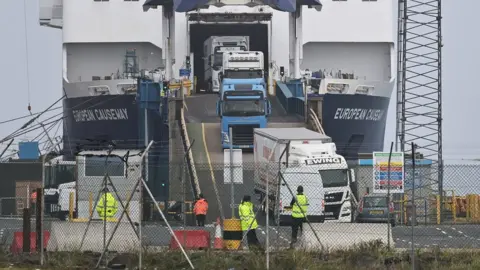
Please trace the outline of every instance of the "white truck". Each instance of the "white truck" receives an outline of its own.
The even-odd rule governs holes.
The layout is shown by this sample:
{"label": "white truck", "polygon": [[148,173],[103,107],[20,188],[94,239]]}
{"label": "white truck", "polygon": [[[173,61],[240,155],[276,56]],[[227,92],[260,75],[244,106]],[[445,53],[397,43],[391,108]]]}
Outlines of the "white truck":
{"label": "white truck", "polygon": [[249,36],[210,36],[204,43],[204,83],[206,87],[208,92],[219,92],[220,88],[220,84],[219,75],[222,70],[223,60],[223,53],[230,51],[245,51],[249,50]]}
{"label": "white truck", "polygon": [[[75,217],[80,218],[87,219],[93,210],[93,219],[99,219],[98,215],[94,208],[95,200],[103,187],[102,186],[106,171],[116,189],[120,198],[125,204],[129,196],[133,196],[129,208],[129,214],[133,221],[139,221],[140,199],[138,189],[134,192],[133,188],[142,173],[140,154],[140,150],[115,150],[110,153],[105,167],[107,151],[83,151],[79,153],[75,161],[58,161],[46,163],[46,187],[44,191],[47,210],[51,208],[50,214],[64,220],[68,218],[70,207],[70,194],[73,193],[73,211]],[[74,171],[74,177],[55,179],[58,175],[59,165],[68,166],[66,169]],[[115,219],[120,217],[122,210],[119,202],[119,208],[116,214]],[[113,194],[113,187],[108,183],[109,191]],[[122,159],[127,153],[129,154],[126,162]],[[52,172],[56,172],[54,176]]]}
{"label": "white truck", "polygon": [[[280,214],[279,219],[280,225],[288,223],[290,213],[289,208],[292,197],[290,191],[283,186],[278,187],[280,170],[291,191],[295,194],[298,185],[304,185],[305,194],[310,198],[314,198],[318,201],[311,200],[308,212],[308,217],[311,222],[323,222],[323,220],[334,220],[340,222],[352,222],[352,192],[355,181],[353,170],[349,170],[347,162],[343,156],[336,154],[336,146],[329,137],[305,128],[264,128],[254,130],[254,159],[256,163],[256,168],[254,173],[255,189],[261,201],[265,197],[267,181],[268,181],[270,198],[269,205],[269,216],[274,215],[280,206]],[[324,195],[320,206],[318,200],[323,197],[316,194]],[[324,206],[324,213],[320,216],[320,211]],[[276,195],[280,189],[280,196]],[[284,191],[288,192],[286,197]]]}
{"label": "white truck", "polygon": [[64,220],[68,217],[69,209],[69,197],[68,193],[72,186],[75,187],[76,175],[76,161],[63,161],[63,157],[58,157],[45,163],[44,170],[45,168],[45,183],[44,194],[46,214]]}
{"label": "white truck", "polygon": [[264,78],[264,56],[263,52],[259,51],[232,51],[228,52],[223,52],[223,70],[220,77],[224,78],[235,79],[257,79]]}

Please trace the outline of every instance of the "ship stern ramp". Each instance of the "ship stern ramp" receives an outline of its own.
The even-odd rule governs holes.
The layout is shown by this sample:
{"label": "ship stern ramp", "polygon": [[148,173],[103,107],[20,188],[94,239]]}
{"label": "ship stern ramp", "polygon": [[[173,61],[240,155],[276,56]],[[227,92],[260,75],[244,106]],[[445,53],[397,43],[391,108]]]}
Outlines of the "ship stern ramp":
{"label": "ship stern ramp", "polygon": [[[199,184],[199,188],[209,203],[209,211],[207,215],[206,223],[213,223],[219,217],[231,218],[232,213],[231,200],[231,185],[224,182],[224,153],[221,143],[221,133],[220,118],[216,116],[216,103],[219,96],[212,94],[197,94],[185,98],[185,119],[189,140],[193,143],[192,148],[192,154]],[[234,198],[234,212],[236,216],[238,212],[237,206],[245,194],[254,197],[253,182],[254,160],[252,152],[245,151],[242,156],[243,166],[243,183],[235,185]],[[277,97],[273,96],[269,98],[272,104],[272,113],[268,120],[268,127],[275,128],[304,127],[305,125],[303,119],[295,115],[289,115],[281,105]]]}

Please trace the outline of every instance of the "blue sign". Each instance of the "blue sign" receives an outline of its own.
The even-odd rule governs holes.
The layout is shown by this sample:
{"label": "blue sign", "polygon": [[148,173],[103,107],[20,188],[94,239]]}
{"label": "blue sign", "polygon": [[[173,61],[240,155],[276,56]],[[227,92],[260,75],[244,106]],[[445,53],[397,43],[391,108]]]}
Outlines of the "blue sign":
{"label": "blue sign", "polygon": [[189,69],[179,69],[179,74],[180,76],[184,76],[189,77],[191,72],[191,70]]}
{"label": "blue sign", "polygon": [[35,160],[39,158],[39,143],[37,142],[20,142],[19,145],[19,151],[18,153],[19,159],[26,160]]}
{"label": "blue sign", "polygon": [[[408,189],[412,189],[413,187],[413,183],[412,172],[405,172],[405,177],[406,175],[405,182],[405,188]],[[419,188],[422,186],[423,182],[422,175],[418,171],[416,172],[415,173],[415,188]]]}
{"label": "blue sign", "polygon": [[[388,172],[375,172],[375,180],[388,180]],[[390,180],[402,180],[403,178],[403,173],[401,172],[390,172]]]}

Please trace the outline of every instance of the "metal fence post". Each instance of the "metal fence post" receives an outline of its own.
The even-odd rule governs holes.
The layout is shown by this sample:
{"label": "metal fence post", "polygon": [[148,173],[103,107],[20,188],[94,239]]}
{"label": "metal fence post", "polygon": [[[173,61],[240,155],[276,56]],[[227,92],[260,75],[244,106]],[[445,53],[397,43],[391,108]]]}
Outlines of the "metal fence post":
{"label": "metal fence post", "polygon": [[[387,197],[387,207],[390,208],[390,188],[391,184],[390,180],[391,176],[391,160],[393,148],[393,142],[391,142],[390,150],[389,154],[388,163],[388,178]],[[387,222],[387,245],[389,250],[390,248],[390,237],[391,227],[390,218],[391,214],[390,213],[390,209],[388,209]]]}
{"label": "metal fence post", "polygon": [[415,145],[412,141],[412,193],[412,198],[411,227],[411,242],[412,262],[412,269],[414,270],[415,268],[415,259],[414,240],[414,226],[416,222],[416,216],[415,195],[415,166],[416,168],[415,161]]}
{"label": "metal fence post", "polygon": [[[267,178],[266,185],[266,208],[265,206],[266,214],[266,269],[269,270],[269,211],[269,181]],[[270,160],[269,159],[268,164],[270,164]]]}
{"label": "metal fence post", "polygon": [[232,212],[231,218],[234,219],[235,217],[235,213],[234,208],[235,210],[234,203],[235,205],[234,194],[234,188],[233,161],[233,131],[231,127],[229,129],[230,150],[230,157],[229,155],[230,161],[230,171],[231,191],[231,214]]}

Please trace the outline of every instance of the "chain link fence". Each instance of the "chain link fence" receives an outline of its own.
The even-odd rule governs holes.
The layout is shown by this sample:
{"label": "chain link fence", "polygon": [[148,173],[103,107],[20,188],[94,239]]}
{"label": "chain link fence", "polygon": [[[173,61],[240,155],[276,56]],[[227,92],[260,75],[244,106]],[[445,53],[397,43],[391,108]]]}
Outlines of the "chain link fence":
{"label": "chain link fence", "polygon": [[[168,172],[169,184],[165,186],[149,181],[141,181],[145,174],[141,152],[128,152],[119,150],[108,156],[79,155],[74,165],[75,182],[65,182],[54,192],[46,188],[43,229],[49,233],[45,252],[88,251],[104,254],[100,260],[102,265],[120,253],[146,254],[160,250],[185,250],[184,257],[191,258],[191,249],[251,250],[257,248],[273,253],[290,249],[323,251],[348,248],[358,244],[378,241],[394,249],[466,249],[480,249],[480,186],[479,181],[480,165],[444,165],[443,170],[443,195],[439,195],[436,164],[420,161],[414,169],[410,164],[404,167],[405,180],[402,193],[386,192],[375,186],[373,165],[368,162],[341,168],[335,165],[312,165],[299,164],[287,166],[277,162],[261,164],[248,160],[230,165],[228,159],[221,163],[195,162],[195,171],[185,159],[170,163]],[[12,196],[0,197],[0,235],[4,246],[10,248],[15,234],[22,231],[23,208],[30,208],[32,233],[37,230],[35,192],[42,182],[16,182]],[[204,226],[198,226],[195,205],[200,194],[209,202]],[[307,199],[307,205],[296,197],[299,185],[303,187],[303,193]],[[163,200],[153,194],[160,194],[162,189],[168,189],[168,200]],[[248,228],[255,229],[255,235],[246,232]],[[255,222],[247,217],[255,215]],[[51,194],[57,197],[57,201],[52,200]],[[140,189],[139,184],[149,188]]]}

